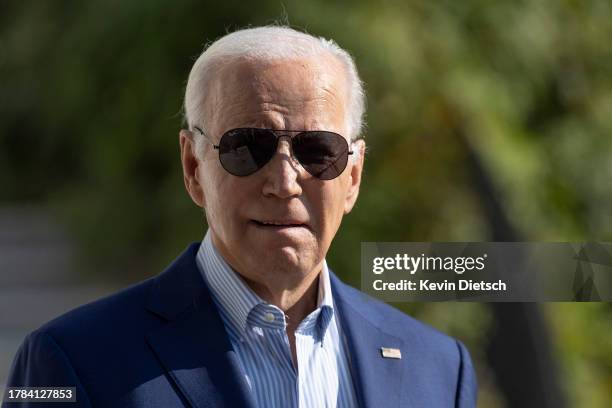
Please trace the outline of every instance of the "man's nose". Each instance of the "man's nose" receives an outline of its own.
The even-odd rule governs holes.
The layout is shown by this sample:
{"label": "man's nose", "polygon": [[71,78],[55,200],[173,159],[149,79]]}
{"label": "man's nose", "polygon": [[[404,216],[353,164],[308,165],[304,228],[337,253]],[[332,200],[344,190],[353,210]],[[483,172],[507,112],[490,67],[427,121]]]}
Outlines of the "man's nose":
{"label": "man's nose", "polygon": [[277,150],[271,160],[262,170],[264,170],[266,179],[263,188],[263,194],[267,196],[276,196],[280,198],[289,198],[294,196],[298,196],[303,192],[300,183],[300,174],[302,170],[300,165],[294,157],[292,157],[290,139],[287,137],[280,137],[278,143]]}

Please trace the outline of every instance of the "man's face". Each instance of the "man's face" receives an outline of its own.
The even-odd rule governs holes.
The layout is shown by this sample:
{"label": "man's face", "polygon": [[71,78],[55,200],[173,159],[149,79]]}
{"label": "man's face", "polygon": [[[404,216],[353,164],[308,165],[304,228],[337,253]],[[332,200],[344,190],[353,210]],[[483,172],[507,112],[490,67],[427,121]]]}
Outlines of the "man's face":
{"label": "man's face", "polygon": [[[246,177],[238,177],[230,174],[221,167],[217,152],[208,143],[201,158],[191,156],[194,150],[185,131],[181,135],[182,158],[187,188],[195,203],[204,208],[214,245],[233,268],[249,280],[286,287],[295,286],[307,276],[319,272],[322,262],[339,227],[343,215],[351,210],[357,197],[364,155],[364,144],[361,140],[350,147],[360,153],[356,161],[350,155],[347,167],[339,177],[325,181],[317,179],[304,170],[292,155],[288,138],[281,138],[275,155],[263,168]],[[217,144],[224,132],[234,128],[249,127],[295,130],[326,130],[335,132],[347,137],[345,125],[347,85],[344,68],[334,57],[325,55],[315,58],[269,62],[238,60],[225,64],[213,80],[207,99],[208,136]],[[272,223],[284,225],[262,225],[262,223]]]}

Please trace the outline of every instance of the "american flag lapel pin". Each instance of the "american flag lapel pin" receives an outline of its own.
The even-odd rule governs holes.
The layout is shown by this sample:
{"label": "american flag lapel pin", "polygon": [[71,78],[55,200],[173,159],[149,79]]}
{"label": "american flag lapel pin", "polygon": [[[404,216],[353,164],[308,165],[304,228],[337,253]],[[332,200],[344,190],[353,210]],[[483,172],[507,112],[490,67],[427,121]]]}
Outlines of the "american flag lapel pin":
{"label": "american flag lapel pin", "polygon": [[383,358],[401,359],[401,353],[400,349],[396,348],[391,348],[381,347],[381,353]]}

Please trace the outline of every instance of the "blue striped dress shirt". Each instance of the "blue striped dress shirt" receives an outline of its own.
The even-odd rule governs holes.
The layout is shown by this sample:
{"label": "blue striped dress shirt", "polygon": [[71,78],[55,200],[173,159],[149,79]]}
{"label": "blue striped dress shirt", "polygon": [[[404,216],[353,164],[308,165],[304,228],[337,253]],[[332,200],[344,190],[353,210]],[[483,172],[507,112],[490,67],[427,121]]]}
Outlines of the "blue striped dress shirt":
{"label": "blue striped dress shirt", "polygon": [[241,364],[246,381],[259,408],[314,407],[356,407],[357,403],[346,355],[345,345],[341,338],[341,328],[335,314],[328,269],[325,261],[319,279],[317,309],[310,313],[299,325],[295,333],[296,345],[297,367],[293,364],[286,328],[286,317],[281,309],[264,301],[248,287],[239,275],[235,273],[213,246],[209,230],[204,238],[197,255],[197,265],[209,287],[233,347]]}

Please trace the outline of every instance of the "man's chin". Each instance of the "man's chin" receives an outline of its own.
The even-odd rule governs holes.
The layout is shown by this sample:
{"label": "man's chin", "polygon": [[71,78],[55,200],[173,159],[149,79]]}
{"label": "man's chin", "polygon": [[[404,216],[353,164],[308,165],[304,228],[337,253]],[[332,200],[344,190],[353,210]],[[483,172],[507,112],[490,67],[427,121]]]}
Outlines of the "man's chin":
{"label": "man's chin", "polygon": [[299,275],[303,277],[309,274],[315,266],[314,255],[310,246],[303,246],[289,245],[278,243],[276,245],[262,246],[260,242],[259,248],[251,254],[252,264],[266,274],[272,272],[278,276],[293,274]]}

